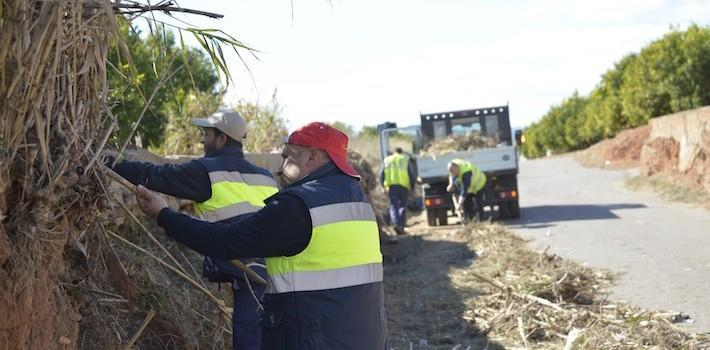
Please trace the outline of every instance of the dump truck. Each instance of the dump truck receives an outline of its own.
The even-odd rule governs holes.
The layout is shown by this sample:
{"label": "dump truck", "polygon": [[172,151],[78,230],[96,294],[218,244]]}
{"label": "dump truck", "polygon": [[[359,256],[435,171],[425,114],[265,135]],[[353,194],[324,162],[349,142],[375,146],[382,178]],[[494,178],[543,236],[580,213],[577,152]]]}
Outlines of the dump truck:
{"label": "dump truck", "polygon": [[[449,179],[447,164],[454,159],[461,159],[473,163],[487,175],[487,182],[483,190],[483,203],[479,203],[492,218],[513,219],[520,217],[519,196],[517,183],[518,165],[517,149],[512,136],[509,115],[509,106],[502,106],[425,114],[420,114],[420,124],[401,128],[390,122],[378,125],[380,146],[382,161],[396,147],[402,146],[409,154],[417,173],[417,182],[421,184],[421,195],[423,208],[427,214],[427,221],[430,226],[444,225],[448,224],[448,217],[456,214],[451,194],[446,191]],[[440,145],[451,145],[448,149]]]}

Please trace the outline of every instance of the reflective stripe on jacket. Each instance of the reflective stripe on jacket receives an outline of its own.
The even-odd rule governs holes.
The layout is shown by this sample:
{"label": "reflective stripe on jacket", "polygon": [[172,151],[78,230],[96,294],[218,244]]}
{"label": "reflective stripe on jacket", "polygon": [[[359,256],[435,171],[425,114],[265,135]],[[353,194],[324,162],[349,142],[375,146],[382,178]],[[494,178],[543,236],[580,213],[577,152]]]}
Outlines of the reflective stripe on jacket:
{"label": "reflective stripe on jacket", "polygon": [[[268,170],[255,166],[246,160],[240,151],[235,153],[202,158],[197,160],[206,168],[210,180],[211,196],[205,202],[196,202],[194,206],[196,214],[200,219],[210,222],[232,222],[240,219],[245,215],[254,213],[264,206],[264,200],[279,191],[275,180]],[[203,267],[204,275],[214,281],[220,282],[230,280],[232,276],[238,276],[243,278],[243,273],[224,259],[206,257]],[[244,264],[254,259],[241,259]]]}
{"label": "reflective stripe on jacket", "polygon": [[266,307],[262,321],[264,335],[262,347],[269,350],[284,349],[322,350],[331,349],[358,350],[365,349],[386,350],[387,331],[382,282],[382,256],[380,252],[378,228],[373,210],[356,180],[344,174],[335,168],[326,166],[327,172],[281,191],[295,194],[304,201],[309,210],[312,223],[312,233],[310,242],[304,250],[291,257],[266,257],[269,285],[265,301]]}

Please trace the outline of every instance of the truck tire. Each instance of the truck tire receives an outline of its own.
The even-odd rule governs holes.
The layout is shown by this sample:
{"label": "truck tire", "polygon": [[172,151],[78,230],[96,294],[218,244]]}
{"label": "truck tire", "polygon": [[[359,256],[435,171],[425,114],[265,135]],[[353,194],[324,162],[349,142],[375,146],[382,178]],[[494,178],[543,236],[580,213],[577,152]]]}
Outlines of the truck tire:
{"label": "truck tire", "polygon": [[515,219],[521,218],[520,217],[520,213],[519,200],[513,200],[515,201],[510,201],[508,204],[509,217]]}
{"label": "truck tire", "polygon": [[427,221],[429,226],[437,226],[436,224],[436,220],[437,216],[436,213],[436,209],[427,209]]}
{"label": "truck tire", "polygon": [[440,226],[444,226],[447,225],[448,217],[447,209],[445,208],[442,208],[438,209],[438,218],[439,224]]}

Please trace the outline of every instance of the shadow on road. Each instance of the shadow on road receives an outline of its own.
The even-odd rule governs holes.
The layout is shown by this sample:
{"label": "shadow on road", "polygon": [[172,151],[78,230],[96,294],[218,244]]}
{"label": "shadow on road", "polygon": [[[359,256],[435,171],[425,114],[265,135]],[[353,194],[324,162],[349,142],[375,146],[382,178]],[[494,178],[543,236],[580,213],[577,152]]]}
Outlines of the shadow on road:
{"label": "shadow on road", "polygon": [[525,207],[521,208],[521,219],[508,221],[508,225],[517,225],[528,228],[541,228],[553,226],[555,222],[563,221],[584,220],[618,219],[619,218],[613,211],[618,210],[622,210],[646,208],[646,205],[642,204],[623,203],[621,204],[599,205],[580,204],[566,205],[552,205]]}
{"label": "shadow on road", "polygon": [[383,245],[385,296],[389,328],[389,341],[390,349],[399,350],[434,349],[449,350],[453,348],[503,350],[503,346],[489,339],[472,323],[464,319],[467,308],[465,301],[482,294],[474,288],[453,288],[451,273],[453,269],[469,267],[478,256],[465,243],[438,239],[429,235],[400,236],[399,244]]}

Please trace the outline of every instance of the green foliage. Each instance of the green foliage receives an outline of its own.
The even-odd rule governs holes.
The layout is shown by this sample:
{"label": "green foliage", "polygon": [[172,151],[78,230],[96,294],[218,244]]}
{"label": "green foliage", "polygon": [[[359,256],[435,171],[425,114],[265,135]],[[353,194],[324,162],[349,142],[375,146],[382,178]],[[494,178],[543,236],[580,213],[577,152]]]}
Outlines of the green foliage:
{"label": "green foliage", "polygon": [[622,130],[646,124],[650,118],[694,108],[710,104],[710,28],[693,25],[684,31],[673,29],[663,37],[643,48],[640,53],[625,56],[611,69],[602,75],[601,81],[587,97],[581,97],[576,92],[557,106],[552,106],[539,122],[534,123],[525,130],[526,141],[521,150],[528,157],[539,157],[545,155],[548,150],[557,153],[580,149],[606,138],[612,137]]}
{"label": "green foliage", "polygon": [[274,152],[280,152],[283,146],[285,139],[288,135],[285,118],[282,117],[282,109],[277,101],[276,94],[274,90],[271,101],[265,106],[256,104],[251,102],[240,101],[233,109],[239,112],[249,125],[246,139],[244,141],[244,151],[257,153]]}
{"label": "green foliage", "polygon": [[[177,115],[193,108],[184,106],[186,102],[194,103],[188,96],[212,96],[208,100],[219,98],[215,88],[218,81],[214,66],[200,49],[185,48],[175,43],[175,35],[161,26],[151,27],[150,33],[143,35],[124,22],[122,26],[123,38],[112,43],[109,55],[109,65],[114,68],[108,70],[109,100],[113,106],[112,113],[117,117],[119,128],[114,141],[117,145],[127,138],[146,105],[145,101],[151,102],[130,143],[136,144],[139,139],[144,147],[160,148],[168,121],[178,119]],[[126,51],[130,53],[130,58],[125,55]],[[125,50],[120,49],[125,42]]]}

